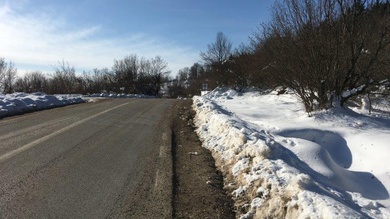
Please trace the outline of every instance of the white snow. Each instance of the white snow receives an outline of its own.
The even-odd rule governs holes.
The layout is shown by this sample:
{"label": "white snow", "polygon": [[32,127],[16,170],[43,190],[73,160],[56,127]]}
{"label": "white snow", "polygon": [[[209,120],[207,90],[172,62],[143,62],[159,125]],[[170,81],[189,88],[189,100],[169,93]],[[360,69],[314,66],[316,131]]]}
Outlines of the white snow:
{"label": "white snow", "polygon": [[226,188],[232,193],[240,218],[390,218],[390,115],[390,108],[382,107],[380,111],[369,115],[365,107],[351,109],[339,108],[315,113],[309,118],[296,96],[291,94],[277,95],[276,92],[262,95],[257,92],[238,93],[232,90],[217,89],[201,97],[194,97],[194,108],[196,112],[195,124],[197,125],[197,132],[203,142],[203,146],[211,150],[219,169],[224,173]]}
{"label": "white snow", "polygon": [[0,94],[0,118],[35,111],[53,108],[73,104],[99,100],[97,99],[102,98],[156,98],[156,97],[147,95],[139,94],[119,94],[99,93],[93,94],[86,96],[75,94],[61,94],[49,95],[39,92],[34,93],[26,93]]}
{"label": "white snow", "polygon": [[97,98],[95,97],[110,98],[145,98],[155,98],[157,97],[143,94],[127,94],[121,93],[123,94],[109,93],[96,93],[88,95],[88,97],[92,97]]}
{"label": "white snow", "polygon": [[7,95],[0,94],[0,118],[13,115],[40,110],[46,109],[63,106],[71,104],[80,103],[84,102],[84,99],[79,95],[47,95],[39,92],[37,93],[28,94],[26,93],[21,93],[5,94]]}

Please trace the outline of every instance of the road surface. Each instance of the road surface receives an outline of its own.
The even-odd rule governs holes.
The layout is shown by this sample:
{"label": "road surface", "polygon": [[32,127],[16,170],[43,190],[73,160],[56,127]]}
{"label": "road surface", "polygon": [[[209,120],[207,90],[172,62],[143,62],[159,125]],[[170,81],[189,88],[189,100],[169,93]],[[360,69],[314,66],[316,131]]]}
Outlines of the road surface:
{"label": "road surface", "polygon": [[175,100],[115,99],[75,105],[32,113],[0,120],[0,218],[169,218],[172,214],[172,190],[171,179],[172,163],[170,153],[170,110]]}

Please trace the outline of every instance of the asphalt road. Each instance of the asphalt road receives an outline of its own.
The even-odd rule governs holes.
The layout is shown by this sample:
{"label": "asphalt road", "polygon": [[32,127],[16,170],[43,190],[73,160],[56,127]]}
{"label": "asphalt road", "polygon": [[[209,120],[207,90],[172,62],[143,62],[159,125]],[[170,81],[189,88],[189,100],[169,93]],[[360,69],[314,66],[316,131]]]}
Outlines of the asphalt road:
{"label": "asphalt road", "polygon": [[170,154],[170,110],[175,100],[115,99],[75,105],[6,118],[0,120],[0,218],[170,218],[172,214],[172,188],[171,181],[172,162]]}

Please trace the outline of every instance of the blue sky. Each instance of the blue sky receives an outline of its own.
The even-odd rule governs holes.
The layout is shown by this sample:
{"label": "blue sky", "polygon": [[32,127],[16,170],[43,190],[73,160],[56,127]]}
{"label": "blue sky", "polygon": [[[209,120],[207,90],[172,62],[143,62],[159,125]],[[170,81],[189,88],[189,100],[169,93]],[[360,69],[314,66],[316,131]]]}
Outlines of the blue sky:
{"label": "blue sky", "polygon": [[273,0],[191,0],[63,0],[0,0],[0,57],[15,63],[19,74],[39,70],[45,72],[51,72],[59,61],[64,60],[77,69],[78,73],[104,67],[111,68],[114,59],[120,59],[131,54],[136,54],[140,57],[151,58],[159,54],[166,61],[174,76],[180,68],[189,67],[194,63],[200,61],[199,52],[207,50],[207,45],[213,42],[217,32],[221,31],[233,42],[233,47],[237,47],[241,43],[248,43],[248,37],[259,28],[261,23],[268,20]]}

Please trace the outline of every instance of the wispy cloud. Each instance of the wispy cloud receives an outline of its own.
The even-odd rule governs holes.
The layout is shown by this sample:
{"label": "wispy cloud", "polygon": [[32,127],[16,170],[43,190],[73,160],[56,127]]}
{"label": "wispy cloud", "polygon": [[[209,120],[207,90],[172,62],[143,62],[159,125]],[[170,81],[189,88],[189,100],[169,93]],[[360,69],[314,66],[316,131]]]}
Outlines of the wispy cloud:
{"label": "wispy cloud", "polygon": [[20,13],[19,8],[14,8],[6,3],[0,6],[0,57],[5,58],[14,62],[16,67],[21,66],[27,70],[44,70],[42,69],[35,69],[40,67],[45,68],[55,65],[61,60],[65,60],[71,65],[81,70],[90,70],[94,68],[111,67],[114,59],[120,59],[127,55],[132,54],[149,58],[159,55],[168,61],[171,70],[175,73],[181,68],[191,65],[198,58],[198,51],[191,48],[179,46],[172,42],[165,42],[157,36],[151,36],[146,33],[124,34],[119,37],[100,37],[105,35],[105,28],[99,25],[80,27],[75,27],[69,23],[67,19],[63,17],[56,16],[55,11],[50,10],[37,12],[31,11],[27,13]]}

